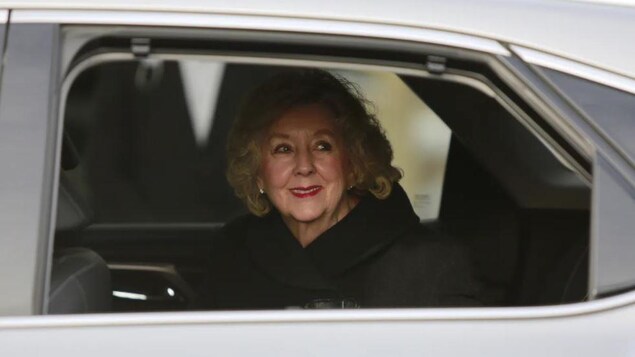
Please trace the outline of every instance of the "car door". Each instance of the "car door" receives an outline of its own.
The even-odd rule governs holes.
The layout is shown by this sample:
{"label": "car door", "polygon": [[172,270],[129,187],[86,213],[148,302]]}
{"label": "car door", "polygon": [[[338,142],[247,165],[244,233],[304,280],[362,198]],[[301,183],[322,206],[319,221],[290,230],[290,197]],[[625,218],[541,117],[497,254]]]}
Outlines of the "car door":
{"label": "car door", "polygon": [[[3,190],[2,226],[6,236],[2,251],[0,283],[7,294],[0,299],[0,350],[6,354],[38,355],[44,348],[49,355],[65,355],[81,352],[97,356],[117,354],[168,355],[184,352],[191,355],[226,354],[343,354],[358,355],[381,354],[411,355],[425,353],[455,355],[460,353],[517,354],[631,354],[633,340],[630,328],[635,320],[634,293],[630,292],[577,304],[556,306],[453,309],[396,309],[329,311],[198,311],[164,313],[36,316],[44,311],[47,274],[52,244],[61,131],[59,106],[63,86],[62,82],[73,59],[69,54],[68,30],[88,19],[110,31],[107,25],[164,25],[170,33],[174,24],[206,27],[215,22],[242,30],[254,28],[254,16],[216,15],[201,20],[200,15],[124,13],[111,14],[94,11],[66,13],[17,11],[6,45],[6,59],[0,95],[0,145],[8,149],[0,151],[3,167],[12,168],[0,174]],[[603,124],[591,120],[575,109],[573,103],[532,70],[537,61],[528,57],[519,58],[497,41],[462,35],[459,42],[453,33],[421,31],[408,40],[436,46],[476,50],[501,60],[514,75],[506,84],[529,97],[544,117],[551,119],[542,127],[528,120],[528,129],[540,136],[543,128],[554,128],[555,133],[547,137],[562,139],[562,143],[549,143],[550,147],[562,148],[561,156],[573,152],[593,162],[592,278],[590,288],[593,297],[612,294],[628,287],[630,262],[623,256],[613,264],[604,252],[619,252],[628,242],[625,238],[633,226],[629,213],[633,213],[632,156],[620,149],[624,144],[601,135]],[[345,23],[315,20],[306,23],[277,19],[266,28],[304,33],[327,27],[330,34],[362,34],[361,42],[384,36],[388,29],[394,39],[404,39],[413,29],[398,26],[355,23],[355,32]],[[103,255],[113,254],[115,260],[122,259],[127,250],[108,240],[101,247]],[[429,58],[425,68],[435,76],[446,64],[437,58]],[[176,259],[163,247],[158,254],[166,259]],[[144,249],[140,247],[126,258],[134,260]],[[129,58],[142,55],[135,47]],[[337,41],[342,38],[325,36],[327,40]],[[263,15],[263,24],[272,19]],[[134,34],[140,28],[126,29]]]}

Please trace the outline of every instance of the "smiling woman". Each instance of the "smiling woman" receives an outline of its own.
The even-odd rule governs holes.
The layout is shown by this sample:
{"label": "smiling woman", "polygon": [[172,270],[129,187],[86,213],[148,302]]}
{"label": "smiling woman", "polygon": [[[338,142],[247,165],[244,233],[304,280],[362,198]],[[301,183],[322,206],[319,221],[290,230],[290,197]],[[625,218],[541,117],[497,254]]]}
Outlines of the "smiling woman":
{"label": "smiling woman", "polygon": [[221,309],[233,308],[244,309],[303,307],[307,308],[475,305],[476,286],[470,276],[469,262],[460,249],[430,230],[423,229],[406,195],[397,182],[401,177],[400,171],[392,166],[392,149],[377,120],[366,108],[364,100],[353,85],[323,70],[290,70],[273,77],[257,88],[246,101],[229,138],[228,180],[254,215],[244,216],[228,224],[213,250],[205,298],[207,307]]}
{"label": "smiling woman", "polygon": [[300,243],[305,246],[343,217],[356,205],[360,195],[369,191],[382,198],[391,192],[391,183],[401,178],[401,173],[391,165],[393,156],[391,147],[384,135],[376,118],[365,109],[363,98],[352,84],[327,72],[315,69],[283,72],[272,78],[256,89],[246,101],[229,140],[229,159],[228,178],[239,197],[243,198],[252,212],[260,216],[267,213],[272,205],[280,212],[286,224]]}
{"label": "smiling woman", "polygon": [[262,164],[257,179],[259,191],[264,193],[281,215],[286,225],[304,248],[323,232],[345,217],[358,202],[358,197],[347,192],[347,188],[352,188],[354,181],[350,172],[350,167],[341,136],[334,126],[332,115],[326,108],[318,104],[314,104],[291,109],[276,121],[271,127],[265,141],[261,145]]}

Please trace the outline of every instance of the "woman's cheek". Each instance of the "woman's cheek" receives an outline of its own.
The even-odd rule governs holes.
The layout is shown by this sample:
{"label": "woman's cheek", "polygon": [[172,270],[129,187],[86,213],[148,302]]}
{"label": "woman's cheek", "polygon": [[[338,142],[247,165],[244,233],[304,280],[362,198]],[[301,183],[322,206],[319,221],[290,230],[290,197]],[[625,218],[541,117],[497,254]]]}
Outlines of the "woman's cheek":
{"label": "woman's cheek", "polygon": [[293,168],[288,159],[282,158],[280,159],[266,160],[264,167],[265,175],[269,184],[275,187],[283,187],[289,179],[290,173]]}
{"label": "woman's cheek", "polygon": [[344,168],[342,162],[339,157],[335,156],[331,156],[324,158],[318,162],[318,171],[328,180],[336,180],[342,178],[344,172]]}

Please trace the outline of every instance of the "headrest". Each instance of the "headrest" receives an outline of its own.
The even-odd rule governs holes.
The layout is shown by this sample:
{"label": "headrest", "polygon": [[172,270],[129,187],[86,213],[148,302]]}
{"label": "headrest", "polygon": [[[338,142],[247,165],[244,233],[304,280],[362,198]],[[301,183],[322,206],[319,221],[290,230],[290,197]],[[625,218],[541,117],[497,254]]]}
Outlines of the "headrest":
{"label": "headrest", "polygon": [[58,193],[58,202],[56,226],[56,231],[65,231],[81,229],[92,221],[93,214],[92,210],[87,200],[83,196],[70,177],[68,173],[62,170],[60,173],[60,177]]}
{"label": "headrest", "polygon": [[60,175],[58,194],[58,202],[56,228],[57,231],[65,231],[81,229],[89,223],[93,217],[93,213],[88,201],[80,191],[78,182],[72,178],[73,171],[79,164],[79,156],[75,147],[67,133],[64,133],[62,145],[62,151]]}

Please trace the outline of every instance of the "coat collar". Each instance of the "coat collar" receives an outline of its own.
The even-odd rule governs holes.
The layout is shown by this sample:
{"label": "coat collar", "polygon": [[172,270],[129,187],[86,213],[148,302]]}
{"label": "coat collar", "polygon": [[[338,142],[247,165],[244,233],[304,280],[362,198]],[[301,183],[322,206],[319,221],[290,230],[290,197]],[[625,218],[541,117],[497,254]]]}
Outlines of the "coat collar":
{"label": "coat collar", "polygon": [[405,193],[399,185],[395,183],[391,194],[386,200],[379,200],[370,194],[362,198],[356,207],[343,219],[321,235],[304,249],[292,235],[277,212],[273,212],[250,227],[248,231],[247,243],[252,258],[260,267],[278,281],[290,285],[319,290],[334,290],[335,288],[331,280],[384,249],[420,221],[411,206]]}
{"label": "coat collar", "polygon": [[284,284],[316,290],[333,290],[334,286],[319,272],[305,251],[286,226],[277,212],[272,212],[249,227],[246,242],[251,258],[260,268],[274,279]]}

